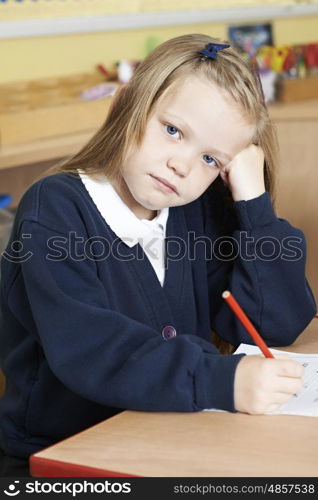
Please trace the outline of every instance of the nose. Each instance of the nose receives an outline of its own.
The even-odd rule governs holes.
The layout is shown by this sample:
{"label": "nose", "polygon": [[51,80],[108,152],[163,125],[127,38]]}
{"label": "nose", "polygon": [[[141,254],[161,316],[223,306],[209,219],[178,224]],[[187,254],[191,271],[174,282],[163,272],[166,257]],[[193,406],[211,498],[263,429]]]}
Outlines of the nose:
{"label": "nose", "polygon": [[178,175],[181,177],[186,177],[189,173],[191,169],[191,163],[190,158],[176,157],[172,157],[167,161],[167,166],[171,169]]}

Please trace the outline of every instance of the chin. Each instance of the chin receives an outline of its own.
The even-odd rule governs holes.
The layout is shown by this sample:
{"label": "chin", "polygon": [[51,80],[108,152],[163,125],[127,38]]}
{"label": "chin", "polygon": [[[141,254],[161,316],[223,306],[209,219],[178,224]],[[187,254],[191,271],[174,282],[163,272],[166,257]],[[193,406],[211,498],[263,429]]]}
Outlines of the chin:
{"label": "chin", "polygon": [[153,211],[157,211],[162,209],[166,207],[159,205],[161,204],[153,204],[145,201],[140,203],[145,209]]}
{"label": "chin", "polygon": [[160,210],[165,207],[160,202],[156,202],[156,201],[147,197],[143,198],[141,197],[137,197],[135,198],[138,203],[146,209],[151,210]]}

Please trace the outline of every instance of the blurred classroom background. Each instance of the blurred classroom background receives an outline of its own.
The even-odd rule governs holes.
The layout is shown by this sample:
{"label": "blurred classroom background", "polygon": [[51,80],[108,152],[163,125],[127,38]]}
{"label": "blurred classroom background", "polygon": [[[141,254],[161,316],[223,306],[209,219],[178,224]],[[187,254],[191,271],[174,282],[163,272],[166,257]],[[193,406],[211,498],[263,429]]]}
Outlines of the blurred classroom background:
{"label": "blurred classroom background", "polygon": [[111,97],[120,82],[127,81],[138,64],[155,46],[171,37],[187,33],[202,32],[218,38],[230,40],[240,48],[246,56],[254,58],[258,65],[270,114],[277,128],[281,153],[281,161],[276,204],[278,214],[305,232],[308,243],[307,275],[318,298],[318,277],[315,263],[318,250],[318,239],[315,234],[318,228],[317,164],[318,150],[318,0],[307,1],[297,0],[196,0],[0,0],[0,194],[7,196],[0,199],[0,253],[6,241],[13,213],[23,193],[33,180],[54,163],[76,152],[92,135],[104,121]]}

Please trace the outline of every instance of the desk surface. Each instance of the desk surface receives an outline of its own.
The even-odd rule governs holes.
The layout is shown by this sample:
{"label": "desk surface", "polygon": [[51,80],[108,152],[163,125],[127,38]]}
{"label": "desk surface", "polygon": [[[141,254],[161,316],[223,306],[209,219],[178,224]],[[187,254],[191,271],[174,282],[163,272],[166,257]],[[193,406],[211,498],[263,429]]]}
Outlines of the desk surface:
{"label": "desk surface", "polygon": [[[221,412],[177,413],[151,413],[126,411],[59,443],[39,452],[31,457],[31,471],[34,476],[59,477],[102,476],[187,477],[316,477],[318,473],[318,445],[317,418],[287,415],[253,416],[245,414]],[[315,319],[293,345],[285,349],[297,352],[318,353],[318,319]]]}

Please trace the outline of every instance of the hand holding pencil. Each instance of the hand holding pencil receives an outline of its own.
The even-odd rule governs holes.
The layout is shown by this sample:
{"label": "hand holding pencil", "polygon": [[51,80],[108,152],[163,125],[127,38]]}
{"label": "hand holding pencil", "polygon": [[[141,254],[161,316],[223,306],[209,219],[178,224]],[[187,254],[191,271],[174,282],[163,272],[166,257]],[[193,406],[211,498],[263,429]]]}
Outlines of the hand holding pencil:
{"label": "hand holding pencil", "polygon": [[230,292],[226,291],[222,295],[236,315],[245,327],[254,341],[260,348],[265,357],[255,356],[243,356],[237,366],[234,381],[234,405],[236,410],[242,412],[256,415],[271,412],[276,410],[302,389],[303,383],[302,379],[304,370],[301,364],[291,359],[278,359],[273,357],[260,335],[250,321]]}

